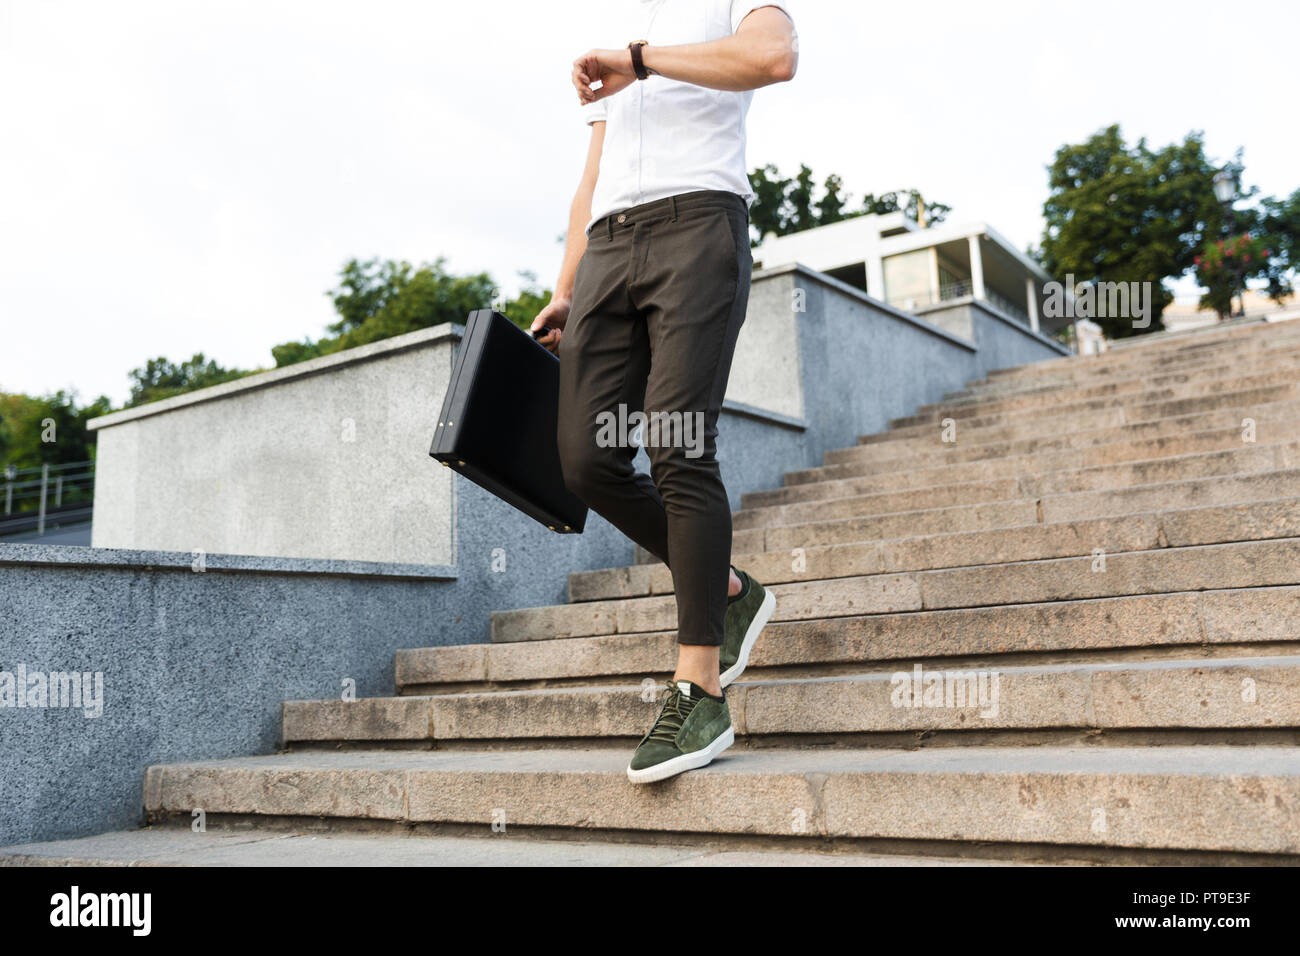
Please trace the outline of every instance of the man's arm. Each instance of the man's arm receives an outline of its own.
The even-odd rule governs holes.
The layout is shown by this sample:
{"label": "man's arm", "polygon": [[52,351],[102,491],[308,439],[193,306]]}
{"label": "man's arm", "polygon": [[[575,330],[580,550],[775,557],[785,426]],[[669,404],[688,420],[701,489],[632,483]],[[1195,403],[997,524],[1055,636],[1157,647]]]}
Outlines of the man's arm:
{"label": "man's arm", "polygon": [[[717,90],[745,91],[792,79],[797,69],[797,40],[792,21],[779,7],[766,6],[755,9],[742,22],[733,35],[709,42],[657,47],[650,44],[642,48],[643,63],[647,70],[665,77]],[[583,104],[615,94],[635,80],[630,50],[591,50],[574,62],[573,81]],[[590,85],[601,80],[601,88],[593,91]]]}
{"label": "man's arm", "polygon": [[[592,134],[586,161],[580,182],[572,200],[564,255],[550,303],[540,311],[530,327],[534,330],[547,326],[561,330],[566,323],[572,298],[577,267],[586,247],[585,228],[591,216],[592,198],[598,175],[606,124],[602,119],[591,123]],[[540,341],[553,351],[559,340],[559,333],[551,333]]]}

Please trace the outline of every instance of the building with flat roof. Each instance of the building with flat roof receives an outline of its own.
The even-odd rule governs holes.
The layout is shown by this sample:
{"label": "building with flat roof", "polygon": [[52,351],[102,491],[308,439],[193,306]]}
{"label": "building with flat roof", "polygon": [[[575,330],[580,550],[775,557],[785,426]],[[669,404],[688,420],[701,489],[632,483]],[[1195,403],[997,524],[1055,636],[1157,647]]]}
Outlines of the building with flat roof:
{"label": "building with flat roof", "polygon": [[1045,319],[1042,314],[1043,287],[1052,277],[987,223],[943,224],[925,229],[899,211],[882,215],[868,214],[783,236],[768,235],[753,252],[756,269],[797,262],[832,276],[892,306],[917,315],[960,334],[962,307],[977,302],[1046,335],[1071,322],[1070,318]]}

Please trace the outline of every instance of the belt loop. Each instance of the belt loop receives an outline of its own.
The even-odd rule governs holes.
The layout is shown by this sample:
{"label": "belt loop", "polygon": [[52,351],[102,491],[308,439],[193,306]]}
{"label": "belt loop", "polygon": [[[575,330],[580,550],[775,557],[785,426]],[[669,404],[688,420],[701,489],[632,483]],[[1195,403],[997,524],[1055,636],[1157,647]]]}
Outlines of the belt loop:
{"label": "belt loop", "polygon": [[609,241],[613,241],[614,236],[613,223],[613,218],[612,215],[606,217]]}
{"label": "belt loop", "polygon": [[675,222],[677,219],[677,211],[676,196],[674,195],[670,197],[671,208],[672,212],[671,221]]}

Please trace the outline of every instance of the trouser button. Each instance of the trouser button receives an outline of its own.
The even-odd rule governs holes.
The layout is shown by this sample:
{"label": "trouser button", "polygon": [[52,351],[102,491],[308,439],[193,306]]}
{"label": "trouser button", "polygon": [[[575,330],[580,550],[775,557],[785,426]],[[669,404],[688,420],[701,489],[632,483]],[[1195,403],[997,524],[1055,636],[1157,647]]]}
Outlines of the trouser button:
{"label": "trouser button", "polygon": [[626,214],[619,214],[617,217],[617,222],[621,224],[626,221]]}

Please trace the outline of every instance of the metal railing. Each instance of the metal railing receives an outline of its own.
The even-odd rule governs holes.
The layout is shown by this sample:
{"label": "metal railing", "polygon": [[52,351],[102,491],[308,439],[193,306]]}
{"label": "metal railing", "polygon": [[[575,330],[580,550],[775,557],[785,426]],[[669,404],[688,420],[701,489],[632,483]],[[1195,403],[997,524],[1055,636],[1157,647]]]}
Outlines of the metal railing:
{"label": "metal railing", "polygon": [[889,304],[907,311],[923,308],[966,297],[973,296],[973,286],[971,280],[954,278],[941,274],[941,284],[937,296],[932,288],[928,288],[909,293],[894,295],[889,298]]}
{"label": "metal railing", "polygon": [[0,535],[35,528],[38,534],[44,534],[47,516],[56,517],[59,521],[88,518],[93,501],[95,467],[93,460],[20,469],[10,465],[0,471],[3,482],[2,500],[3,510],[0,520]]}
{"label": "metal railing", "polygon": [[[890,297],[889,304],[907,311],[911,311],[975,295],[971,279],[951,278],[941,275],[941,285],[937,296],[931,289],[911,294],[905,294]],[[999,294],[986,286],[984,301],[1006,314],[1026,325],[1030,323],[1026,308]]]}
{"label": "metal railing", "polygon": [[987,301],[1002,311],[1021,321],[1025,325],[1029,325],[1029,316],[1026,308],[986,287],[985,292]]}
{"label": "metal railing", "polygon": [[941,284],[939,298],[940,302],[966,297],[973,295],[973,285],[971,280],[954,279]]}

